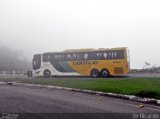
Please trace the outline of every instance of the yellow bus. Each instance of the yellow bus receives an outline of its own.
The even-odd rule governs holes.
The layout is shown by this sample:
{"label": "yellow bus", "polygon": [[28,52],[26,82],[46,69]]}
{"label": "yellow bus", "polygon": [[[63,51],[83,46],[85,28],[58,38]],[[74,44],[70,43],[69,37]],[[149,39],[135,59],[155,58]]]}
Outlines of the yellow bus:
{"label": "yellow bus", "polygon": [[98,77],[104,77],[124,75],[128,73],[129,71],[129,57],[128,48],[124,47],[120,47],[122,48],[109,48],[89,49],[72,49],[59,52],[48,52],[40,54],[35,54],[33,58],[33,75],[36,76],[43,76],[47,77],[54,76],[71,76],[76,75]]}

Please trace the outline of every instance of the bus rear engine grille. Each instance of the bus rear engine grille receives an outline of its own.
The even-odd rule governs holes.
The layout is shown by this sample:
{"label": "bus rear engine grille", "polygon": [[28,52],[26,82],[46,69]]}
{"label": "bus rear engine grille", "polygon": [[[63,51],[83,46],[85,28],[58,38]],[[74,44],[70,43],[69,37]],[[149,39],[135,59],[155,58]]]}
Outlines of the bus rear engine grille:
{"label": "bus rear engine grille", "polygon": [[115,67],[114,69],[114,73],[117,74],[123,74],[123,68],[121,67]]}

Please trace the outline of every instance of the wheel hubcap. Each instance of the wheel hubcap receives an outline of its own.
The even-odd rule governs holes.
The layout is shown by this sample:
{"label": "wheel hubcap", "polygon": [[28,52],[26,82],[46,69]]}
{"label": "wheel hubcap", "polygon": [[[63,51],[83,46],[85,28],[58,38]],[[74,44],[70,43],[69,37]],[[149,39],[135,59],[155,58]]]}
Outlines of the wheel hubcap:
{"label": "wheel hubcap", "polygon": [[104,71],[103,74],[104,77],[107,77],[108,76],[108,72],[106,71]]}

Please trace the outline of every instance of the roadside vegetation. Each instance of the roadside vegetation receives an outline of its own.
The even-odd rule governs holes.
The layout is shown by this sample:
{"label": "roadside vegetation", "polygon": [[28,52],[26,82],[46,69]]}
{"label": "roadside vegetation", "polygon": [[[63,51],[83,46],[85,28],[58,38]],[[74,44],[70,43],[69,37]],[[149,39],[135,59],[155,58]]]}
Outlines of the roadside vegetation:
{"label": "roadside vegetation", "polygon": [[22,52],[9,47],[0,45],[0,71],[26,71],[31,69],[31,61],[30,61],[24,56]]}
{"label": "roadside vegetation", "polygon": [[65,87],[76,88],[81,89],[85,89],[97,91],[108,92],[120,94],[133,95],[139,96],[142,97],[155,98],[160,99],[160,78],[110,78],[104,79],[106,78],[88,78],[70,77],[55,77],[53,78],[46,78],[28,79],[0,79],[0,81],[4,81],[6,82],[16,80],[14,81],[18,81],[22,83],[36,84],[49,85]]}

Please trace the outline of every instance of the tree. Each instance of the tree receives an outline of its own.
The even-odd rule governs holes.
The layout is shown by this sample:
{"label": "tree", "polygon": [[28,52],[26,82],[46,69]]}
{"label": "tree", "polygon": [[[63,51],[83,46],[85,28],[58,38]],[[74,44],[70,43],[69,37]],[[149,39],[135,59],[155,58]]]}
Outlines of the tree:
{"label": "tree", "polygon": [[4,71],[4,70],[8,71],[12,71],[14,70],[18,71],[22,71],[26,70],[31,69],[31,63],[26,59],[28,58],[25,58],[21,52],[16,50],[15,49],[4,46],[0,46],[0,71]]}

